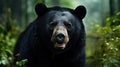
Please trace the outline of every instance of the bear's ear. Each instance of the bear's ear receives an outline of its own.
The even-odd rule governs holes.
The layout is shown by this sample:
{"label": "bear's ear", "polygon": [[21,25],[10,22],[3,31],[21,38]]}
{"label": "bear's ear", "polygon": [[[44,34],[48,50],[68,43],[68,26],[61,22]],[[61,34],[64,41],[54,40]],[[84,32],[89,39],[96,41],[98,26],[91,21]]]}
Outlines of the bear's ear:
{"label": "bear's ear", "polygon": [[47,8],[45,4],[39,3],[37,5],[36,3],[35,10],[36,14],[40,17],[40,16],[44,15],[47,10]]}
{"label": "bear's ear", "polygon": [[86,8],[83,6],[79,6],[74,10],[76,15],[81,19],[83,19],[85,17],[86,13]]}

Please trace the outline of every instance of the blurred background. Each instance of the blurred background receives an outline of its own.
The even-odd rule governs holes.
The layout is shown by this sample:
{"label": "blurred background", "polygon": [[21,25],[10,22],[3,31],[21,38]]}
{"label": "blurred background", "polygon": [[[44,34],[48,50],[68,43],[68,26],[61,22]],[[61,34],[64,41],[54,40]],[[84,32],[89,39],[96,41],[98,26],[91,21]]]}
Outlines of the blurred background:
{"label": "blurred background", "polygon": [[[87,9],[87,15],[84,19],[84,23],[86,27],[87,36],[86,47],[86,58],[87,64],[86,62],[86,67],[120,67],[120,0],[0,0],[0,67],[10,67],[12,62],[13,62],[13,49],[17,39],[19,35],[37,16],[36,16],[34,8],[35,8],[35,4],[39,2],[46,4],[48,7],[57,6],[61,6],[70,8],[74,9],[79,5],[84,5]],[[21,62],[20,64],[22,64]]]}

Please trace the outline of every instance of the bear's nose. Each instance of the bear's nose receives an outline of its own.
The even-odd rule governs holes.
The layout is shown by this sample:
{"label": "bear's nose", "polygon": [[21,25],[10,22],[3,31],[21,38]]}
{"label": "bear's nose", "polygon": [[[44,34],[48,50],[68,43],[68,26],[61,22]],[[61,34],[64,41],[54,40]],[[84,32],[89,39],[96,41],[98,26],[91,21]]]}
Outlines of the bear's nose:
{"label": "bear's nose", "polygon": [[56,34],[56,38],[55,38],[57,43],[60,44],[62,44],[64,42],[65,36],[65,35],[61,33],[57,33],[59,34]]}

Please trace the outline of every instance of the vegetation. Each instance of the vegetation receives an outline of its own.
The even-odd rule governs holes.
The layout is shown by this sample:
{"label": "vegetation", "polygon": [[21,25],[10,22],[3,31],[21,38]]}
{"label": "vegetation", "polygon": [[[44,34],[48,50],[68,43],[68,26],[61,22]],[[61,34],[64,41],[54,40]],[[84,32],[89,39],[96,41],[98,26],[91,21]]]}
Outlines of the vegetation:
{"label": "vegetation", "polygon": [[3,24],[3,22],[0,22],[1,23],[0,26],[0,67],[10,67],[11,63],[12,65],[13,59],[13,50],[16,40],[17,37],[15,37],[19,35],[17,33],[21,31],[17,31],[20,29],[16,26],[15,22],[16,24],[15,19],[14,21],[11,17],[11,11],[9,7],[8,10],[6,11],[6,15],[8,16],[2,17],[5,19],[4,22],[5,23],[7,24]]}
{"label": "vegetation", "polygon": [[114,15],[114,16],[106,18],[106,25],[102,27],[101,27],[98,25],[96,25],[97,30],[96,33],[97,37],[97,41],[95,45],[94,44],[95,48],[95,51],[92,56],[91,60],[93,61],[91,62],[92,61],[88,61],[92,64],[91,65],[90,67],[119,67],[120,65],[119,61],[120,63],[120,12],[119,12]]}
{"label": "vegetation", "polygon": [[[103,9],[99,10],[97,6],[93,7],[94,5],[93,3],[86,3],[86,1],[88,1],[90,0],[85,0],[85,1],[88,11],[88,15],[87,20],[85,17],[86,23],[86,28],[88,24],[87,33],[87,43],[86,47],[87,59],[87,67],[120,67],[120,12],[117,11],[120,11],[120,6],[119,4],[120,0],[112,0],[106,1],[108,0],[103,1],[99,0],[94,0],[96,5],[102,4],[103,7],[99,7]],[[14,46],[16,42],[17,38],[22,30],[27,26],[28,22],[34,21],[32,20],[35,19],[34,6],[37,2],[39,2],[46,3],[48,7],[56,5],[64,6],[72,8],[76,6],[79,1],[77,0],[72,1],[66,0],[27,0],[0,0],[0,9],[1,7],[0,14],[0,67],[9,67],[12,65],[13,59],[13,54]],[[22,67],[26,67],[23,65],[25,64],[27,60],[25,59],[21,61],[16,62],[18,63],[15,63]],[[109,7],[110,11],[109,11],[102,10],[107,7],[105,5],[109,2],[110,3],[108,7]],[[100,17],[95,18],[97,17],[96,16],[100,16]],[[95,16],[94,16],[91,16],[95,14]],[[96,12],[93,11],[97,10]],[[91,0],[91,1],[92,2],[94,1]],[[76,2],[76,3],[73,2],[77,1]],[[80,4],[82,2],[81,0]],[[105,9],[107,10],[109,8]],[[91,10],[91,11],[89,10],[90,8]],[[92,21],[89,20],[93,19],[92,20]],[[105,20],[105,21],[103,20],[104,18]],[[92,23],[92,25],[89,24]],[[12,3],[15,2],[14,4]],[[117,12],[116,14],[114,13]],[[100,14],[102,15],[97,15]],[[106,16],[108,17],[107,19]],[[107,16],[112,16],[110,17]],[[89,4],[91,5],[88,5]],[[105,16],[102,16],[103,15]],[[97,19],[98,18],[100,19]]]}
{"label": "vegetation", "polygon": [[106,19],[106,25],[104,27],[100,27],[97,31],[98,35],[100,35],[100,38],[98,44],[96,44],[96,48],[98,45],[98,49],[96,49],[96,51],[94,55],[95,60],[94,58],[95,63],[96,62],[99,62],[99,64],[95,64],[96,66],[107,67],[119,67],[120,65],[119,61],[120,63],[120,12],[117,12],[119,13],[115,13],[117,14],[113,16]]}

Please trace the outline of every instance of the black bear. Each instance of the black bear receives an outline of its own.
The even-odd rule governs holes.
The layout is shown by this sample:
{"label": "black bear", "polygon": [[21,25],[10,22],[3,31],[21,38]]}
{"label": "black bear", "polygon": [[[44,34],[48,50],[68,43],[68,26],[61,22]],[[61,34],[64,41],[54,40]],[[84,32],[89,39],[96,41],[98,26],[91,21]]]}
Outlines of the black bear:
{"label": "black bear", "polygon": [[84,26],[83,21],[82,21],[86,14],[86,8],[83,6],[78,6],[77,8],[73,9],[62,7],[57,6],[49,8],[45,5],[40,3],[38,3],[35,7],[35,11],[38,17],[34,20],[20,36],[15,46],[14,53],[14,65],[15,67],[19,67],[19,65],[15,63],[17,62],[26,59],[27,59],[25,66],[30,67],[85,67],[85,45],[86,35]]}

